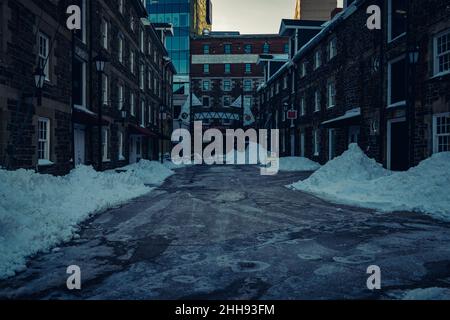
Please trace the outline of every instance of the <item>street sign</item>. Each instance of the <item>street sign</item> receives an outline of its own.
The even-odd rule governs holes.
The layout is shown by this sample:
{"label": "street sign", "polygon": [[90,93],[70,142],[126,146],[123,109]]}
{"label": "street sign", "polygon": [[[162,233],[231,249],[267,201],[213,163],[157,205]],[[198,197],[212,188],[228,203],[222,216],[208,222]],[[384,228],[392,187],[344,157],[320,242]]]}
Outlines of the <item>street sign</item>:
{"label": "street sign", "polygon": [[288,110],[287,113],[287,119],[290,120],[296,120],[298,116],[298,114],[297,110]]}

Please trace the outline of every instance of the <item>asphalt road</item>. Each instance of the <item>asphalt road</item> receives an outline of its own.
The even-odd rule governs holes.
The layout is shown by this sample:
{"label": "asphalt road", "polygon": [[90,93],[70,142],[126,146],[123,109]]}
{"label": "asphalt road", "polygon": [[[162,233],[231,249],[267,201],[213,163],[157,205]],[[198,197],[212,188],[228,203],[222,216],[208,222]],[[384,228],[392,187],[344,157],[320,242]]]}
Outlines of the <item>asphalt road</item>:
{"label": "asphalt road", "polygon": [[[437,221],[421,214],[401,212],[387,214],[363,209],[331,204],[306,194],[288,189],[283,186],[307,177],[310,173],[284,173],[271,177],[260,176],[257,168],[240,166],[197,166],[180,169],[158,189],[121,207],[100,214],[85,223],[76,239],[49,252],[30,258],[27,270],[10,279],[0,282],[0,298],[39,299],[367,299],[418,297],[450,298],[450,224]],[[77,264],[81,268],[82,290],[70,292],[66,286],[66,267]],[[366,287],[367,269],[371,264],[381,267],[381,290],[371,291]]]}

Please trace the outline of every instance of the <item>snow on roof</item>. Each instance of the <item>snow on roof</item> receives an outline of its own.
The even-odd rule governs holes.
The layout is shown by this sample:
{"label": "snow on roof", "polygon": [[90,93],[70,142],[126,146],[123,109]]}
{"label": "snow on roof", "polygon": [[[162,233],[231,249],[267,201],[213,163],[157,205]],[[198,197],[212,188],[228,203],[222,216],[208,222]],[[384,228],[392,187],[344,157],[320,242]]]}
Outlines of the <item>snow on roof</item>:
{"label": "snow on roof", "polygon": [[354,109],[348,110],[344,115],[339,117],[322,122],[322,126],[323,125],[331,123],[348,119],[355,117],[357,117],[361,115],[361,108],[356,108]]}

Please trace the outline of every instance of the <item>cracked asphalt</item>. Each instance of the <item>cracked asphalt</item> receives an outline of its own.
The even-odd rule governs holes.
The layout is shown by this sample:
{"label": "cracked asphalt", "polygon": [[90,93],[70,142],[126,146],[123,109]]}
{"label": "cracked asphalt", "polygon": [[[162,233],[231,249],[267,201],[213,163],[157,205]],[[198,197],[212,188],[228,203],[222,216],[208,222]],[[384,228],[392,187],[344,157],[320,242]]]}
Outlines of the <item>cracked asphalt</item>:
{"label": "cracked asphalt", "polygon": [[[159,188],[125,205],[97,215],[84,223],[77,238],[50,251],[30,258],[26,270],[12,278],[0,282],[0,298],[13,299],[273,299],[397,299],[406,297],[410,294],[439,288],[440,298],[450,298],[450,224],[434,220],[425,215],[405,212],[385,213],[328,203],[308,194],[287,189],[286,185],[308,177],[308,172],[282,173],[272,177],[260,176],[258,168],[250,166],[194,166],[180,169]],[[81,267],[82,287],[81,291],[69,291],[66,287],[68,265],[77,265]],[[371,291],[366,287],[367,271],[369,265],[378,265],[381,269],[381,290]]]}

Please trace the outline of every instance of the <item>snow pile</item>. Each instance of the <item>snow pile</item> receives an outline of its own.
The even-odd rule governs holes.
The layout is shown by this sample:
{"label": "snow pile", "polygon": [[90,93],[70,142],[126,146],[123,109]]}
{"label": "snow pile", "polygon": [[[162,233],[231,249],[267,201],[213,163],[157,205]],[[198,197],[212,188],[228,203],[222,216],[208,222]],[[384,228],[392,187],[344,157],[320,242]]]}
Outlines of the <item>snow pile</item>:
{"label": "snow pile", "polygon": [[70,240],[78,230],[77,225],[94,213],[119,205],[151,191],[143,184],[157,184],[173,173],[158,163],[146,161],[142,161],[138,164],[129,166],[127,172],[118,173],[111,171],[100,173],[90,167],[81,166],[74,170],[68,176],[60,177],[37,174],[33,171],[29,170],[6,171],[0,169],[0,279],[13,275],[25,267],[26,257],[48,249],[60,242]]}
{"label": "snow pile", "polygon": [[280,157],[279,167],[279,171],[314,171],[318,170],[321,166],[317,163],[307,158],[301,157],[282,157],[281,159]]}
{"label": "snow pile", "polygon": [[377,163],[373,159],[369,159],[357,145],[353,143],[343,155],[334,159],[313,174],[309,179],[295,183],[288,187],[317,195],[328,200],[344,204],[360,206],[379,210],[383,212],[400,211],[411,211],[427,213],[437,218],[450,220],[450,193],[448,189],[450,182],[450,153],[444,153],[436,154],[424,161],[419,166],[412,168],[406,172],[394,172],[383,169],[381,165]]}

